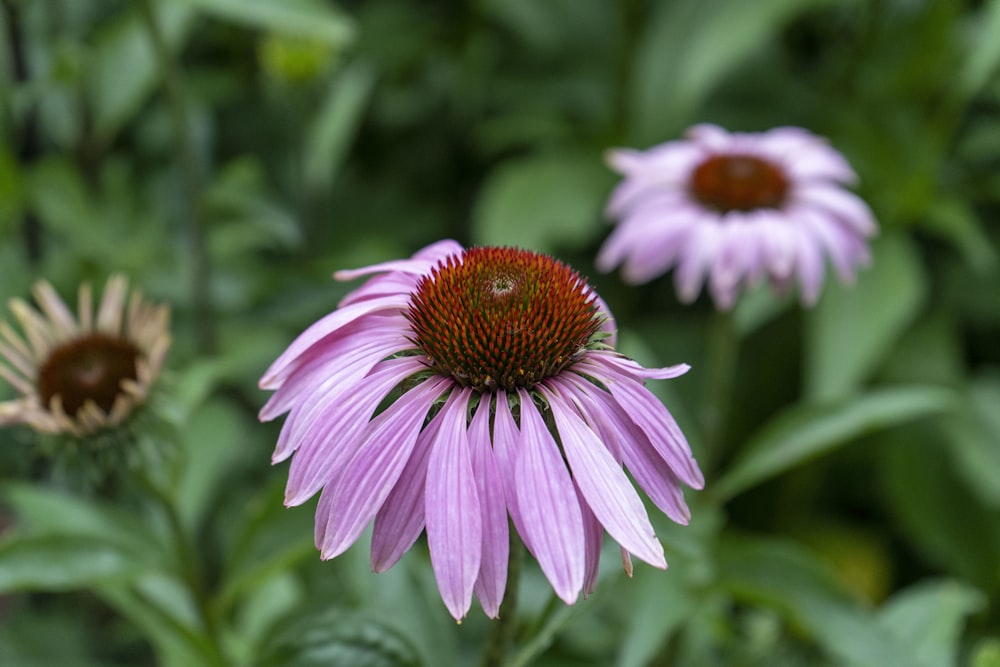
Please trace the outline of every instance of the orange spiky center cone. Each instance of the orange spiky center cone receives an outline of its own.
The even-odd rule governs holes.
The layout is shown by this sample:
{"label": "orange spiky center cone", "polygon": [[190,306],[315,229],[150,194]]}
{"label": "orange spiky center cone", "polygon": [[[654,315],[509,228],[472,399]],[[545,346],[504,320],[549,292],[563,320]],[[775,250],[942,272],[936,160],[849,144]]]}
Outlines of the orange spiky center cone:
{"label": "orange spiky center cone", "polygon": [[48,405],[54,396],[60,395],[64,411],[69,415],[74,415],[88,400],[92,400],[106,413],[110,411],[116,398],[122,391],[121,384],[123,380],[137,380],[137,360],[140,354],[139,349],[128,341],[101,333],[93,333],[70,341],[54,349],[39,370],[37,385],[43,405]]}
{"label": "orange spiky center cone", "polygon": [[531,388],[537,383],[558,373],[574,362],[590,342],[600,325],[593,292],[575,271],[549,256],[513,248],[484,247],[471,249],[443,261],[428,275],[422,279],[412,297],[408,313],[414,334],[413,342],[430,358],[432,369],[480,391],[513,390],[519,387]]}
{"label": "orange spiky center cone", "polygon": [[707,206],[722,212],[735,210],[748,211],[763,208],[778,208],[784,203],[788,188],[788,179],[779,167],[759,157],[747,155],[715,155],[705,160],[695,169],[689,187],[694,197]]}

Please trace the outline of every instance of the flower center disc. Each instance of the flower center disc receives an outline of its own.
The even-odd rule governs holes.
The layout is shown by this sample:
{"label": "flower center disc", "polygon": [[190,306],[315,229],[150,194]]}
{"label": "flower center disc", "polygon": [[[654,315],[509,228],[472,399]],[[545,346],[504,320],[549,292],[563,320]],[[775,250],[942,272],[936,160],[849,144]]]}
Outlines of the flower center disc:
{"label": "flower center disc", "polygon": [[39,372],[38,387],[43,404],[47,406],[55,395],[60,395],[66,415],[75,415],[87,400],[93,400],[105,413],[109,412],[121,390],[121,382],[126,379],[137,380],[136,362],[140,351],[129,342],[103,334],[93,334],[67,343],[53,350]]}
{"label": "flower center disc", "polygon": [[543,379],[556,374],[573,362],[600,326],[593,294],[582,278],[569,267],[548,256],[518,249],[485,247],[468,249],[463,254],[447,258],[422,279],[412,297],[408,314],[415,336],[414,343],[432,360],[434,369],[480,391],[491,391],[499,387],[510,390],[520,387],[530,388]]}
{"label": "flower center disc", "polygon": [[783,172],[773,164],[757,157],[746,155],[718,155],[709,158],[700,164],[694,172],[691,183],[692,194],[702,203],[719,211],[726,212],[733,210],[746,211],[762,208],[777,208],[783,203],[788,187],[788,182]]}

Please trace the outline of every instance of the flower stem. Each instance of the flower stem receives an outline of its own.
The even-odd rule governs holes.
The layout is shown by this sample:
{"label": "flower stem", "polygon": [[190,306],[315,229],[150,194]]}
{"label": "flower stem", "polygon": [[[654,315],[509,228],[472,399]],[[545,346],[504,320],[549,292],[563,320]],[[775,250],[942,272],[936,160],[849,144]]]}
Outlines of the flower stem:
{"label": "flower stem", "polygon": [[499,611],[498,618],[493,622],[491,632],[486,645],[481,663],[482,667],[500,667],[504,665],[507,652],[514,634],[518,601],[518,589],[525,548],[515,529],[511,525],[510,530],[510,554],[505,595]]}
{"label": "flower stem", "polygon": [[198,612],[203,632],[204,646],[197,647],[205,656],[207,665],[218,667],[225,667],[230,664],[221,648],[218,629],[209,596],[204,583],[204,579],[194,545],[185,528],[176,504],[166,491],[155,481],[142,474],[137,475],[142,486],[161,508],[167,520],[180,568],[180,575],[185,584]]}
{"label": "flower stem", "polygon": [[720,460],[724,444],[723,439],[725,435],[729,417],[736,366],[738,359],[739,341],[730,312],[716,312],[709,325],[706,361],[707,368],[700,417],[702,429],[702,450],[701,457],[704,469],[710,469]]}
{"label": "flower stem", "polygon": [[188,105],[181,77],[166,41],[152,0],[141,0],[140,5],[141,13],[160,69],[171,120],[177,158],[181,171],[188,222],[189,248],[191,254],[192,272],[191,296],[196,339],[201,352],[212,353],[216,346],[215,323],[209,288],[211,270],[209,254],[207,250],[204,220],[201,211],[202,178],[188,116]]}

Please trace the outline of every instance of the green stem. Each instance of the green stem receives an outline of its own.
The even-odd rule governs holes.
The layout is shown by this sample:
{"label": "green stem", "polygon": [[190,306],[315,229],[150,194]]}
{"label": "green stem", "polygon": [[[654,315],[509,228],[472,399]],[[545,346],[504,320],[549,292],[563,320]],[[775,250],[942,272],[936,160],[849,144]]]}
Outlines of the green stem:
{"label": "green stem", "polygon": [[700,417],[702,429],[702,450],[701,457],[703,469],[711,469],[720,459],[729,418],[738,352],[739,341],[734,327],[731,312],[716,312],[709,325],[706,360],[706,372]]}
{"label": "green stem", "polygon": [[484,667],[501,667],[504,663],[515,629],[521,567],[523,562],[525,548],[513,526],[510,526],[510,553],[505,596],[499,610],[498,618],[493,622],[490,635],[488,639],[481,664]]}
{"label": "green stem", "polygon": [[551,602],[543,613],[542,617],[544,621],[538,631],[526,645],[507,663],[506,667],[527,667],[551,645],[557,633],[569,620],[576,611],[577,607],[561,604],[553,592]]}
{"label": "green stem", "polygon": [[158,19],[153,0],[141,0],[140,5],[141,13],[160,69],[170,114],[178,163],[182,173],[183,187],[188,216],[189,247],[192,264],[192,304],[196,339],[201,353],[212,353],[216,346],[215,320],[209,290],[211,269],[206,243],[205,225],[201,212],[202,179],[188,116],[188,105],[180,73],[168,46]]}
{"label": "green stem", "polygon": [[176,505],[170,495],[155,482],[144,475],[137,475],[142,486],[157,503],[165,514],[180,568],[180,575],[187,587],[199,615],[203,632],[204,646],[198,645],[199,650],[204,654],[208,664],[218,667],[226,667],[231,664],[226,658],[219,640],[220,634],[199,562],[197,553],[180,516]]}

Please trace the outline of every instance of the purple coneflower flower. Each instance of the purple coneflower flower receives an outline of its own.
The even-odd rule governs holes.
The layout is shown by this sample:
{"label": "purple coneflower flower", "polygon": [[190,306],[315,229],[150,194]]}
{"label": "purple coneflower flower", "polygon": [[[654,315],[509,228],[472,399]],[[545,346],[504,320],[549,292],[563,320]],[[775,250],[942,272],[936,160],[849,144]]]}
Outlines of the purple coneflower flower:
{"label": "purple coneflower flower", "polygon": [[392,567],[426,529],[432,565],[445,606],[457,620],[466,616],[474,592],[488,616],[496,617],[505,591],[509,550],[508,518],[561,599],[569,603],[594,588],[603,530],[620,543],[626,569],[632,568],[629,553],[661,569],[667,564],[643,505],[624,468],[666,515],[683,524],[690,518],[680,484],[701,488],[704,479],[678,426],[664,406],[644,387],[644,380],[673,378],[689,370],[686,365],[649,370],[613,351],[613,322],[600,298],[575,271],[548,256],[511,248],[464,248],[452,241],[441,241],[407,259],[334,274],[341,281],[377,274],[342,300],[338,308],[301,334],[262,377],[261,388],[276,390],[259,415],[266,421],[288,412],[273,458],[276,463],[292,456],[285,504],[298,506],[322,488],[316,516],[316,544],[326,559],[344,552],[374,519],[370,562],[377,573]]}
{"label": "purple coneflower flower", "polygon": [[684,140],[668,142],[645,151],[622,149],[609,152],[609,164],[626,177],[613,192],[607,208],[608,216],[620,222],[598,254],[597,267],[605,272],[623,264],[623,278],[632,285],[646,282],[675,267],[676,288],[682,301],[693,302],[707,276],[709,289],[718,308],[731,309],[740,289],[766,277],[781,292],[798,278],[803,304],[812,305],[818,297],[824,278],[824,256],[829,257],[842,282],[852,282],[856,267],[869,261],[868,239],[878,231],[871,211],[861,199],[842,187],[857,180],[847,161],[823,139],[801,128],[783,127],[757,134],[731,133],[717,126],[704,124],[689,129]]}
{"label": "purple coneflower flower", "polygon": [[0,322],[0,375],[19,392],[18,398],[0,404],[0,425],[23,423],[42,433],[85,437],[122,424],[146,398],[161,369],[170,345],[169,308],[149,303],[135,290],[129,299],[126,278],[117,274],[109,279],[95,317],[92,291],[88,283],[79,287],[77,317],[72,313],[48,282],[38,281],[33,290],[40,312],[20,299],[13,299],[9,307],[24,331],[23,338],[5,322]]}

